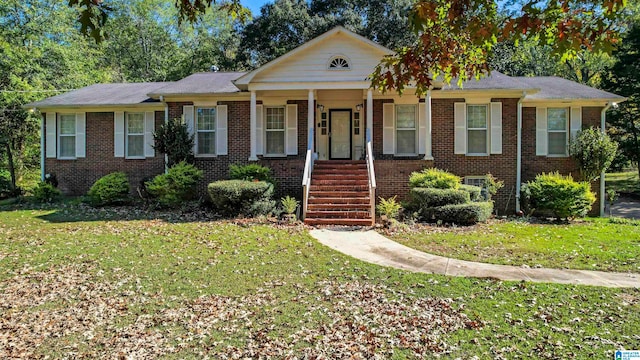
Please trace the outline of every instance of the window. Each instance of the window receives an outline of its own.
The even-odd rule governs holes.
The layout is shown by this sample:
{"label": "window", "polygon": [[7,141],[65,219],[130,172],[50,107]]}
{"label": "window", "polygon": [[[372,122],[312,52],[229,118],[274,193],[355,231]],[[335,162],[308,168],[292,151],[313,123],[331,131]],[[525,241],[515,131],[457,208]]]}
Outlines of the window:
{"label": "window", "polygon": [[285,155],[285,107],[266,107],[266,155]]}
{"label": "window", "polygon": [[337,57],[334,57],[330,60],[328,68],[331,70],[342,70],[349,69],[350,67],[348,60],[346,58],[339,56],[335,56]]}
{"label": "window", "polygon": [[467,154],[488,154],[488,109],[488,105],[467,105]]}
{"label": "window", "polygon": [[59,149],[58,158],[64,158],[71,159],[76,157],[76,119],[75,114],[60,114],[58,119],[59,123],[59,134],[58,132],[59,140]]}
{"label": "window", "polygon": [[126,113],[126,158],[144,158],[144,113]]}
{"label": "window", "polygon": [[417,123],[416,118],[416,105],[398,105],[396,108],[396,155],[416,155],[416,133],[417,135],[416,127]]}
{"label": "window", "polygon": [[548,150],[548,155],[565,156],[567,155],[567,147],[568,137],[567,139],[568,112],[568,108],[548,108],[547,113],[547,118]]}
{"label": "window", "polygon": [[197,155],[216,155],[216,116],[217,118],[216,108],[198,108],[196,115],[196,129],[197,133],[196,140]]}
{"label": "window", "polygon": [[464,183],[467,185],[471,185],[479,187],[484,188],[485,184],[486,178],[485,176],[465,176],[464,179]]}

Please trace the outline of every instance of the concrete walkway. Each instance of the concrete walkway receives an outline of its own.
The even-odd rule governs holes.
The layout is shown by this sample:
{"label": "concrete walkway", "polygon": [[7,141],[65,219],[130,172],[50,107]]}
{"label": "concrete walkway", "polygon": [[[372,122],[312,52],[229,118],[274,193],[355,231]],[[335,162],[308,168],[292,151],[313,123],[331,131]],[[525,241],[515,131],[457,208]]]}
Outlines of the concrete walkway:
{"label": "concrete walkway", "polygon": [[549,269],[541,268],[531,268],[480,263],[453,259],[429,254],[404,246],[389,239],[372,230],[366,231],[357,231],[320,229],[310,231],[311,235],[323,244],[338,251],[364,261],[380,265],[416,272],[467,277],[490,278],[512,281],[526,281],[613,287],[622,287],[640,288],[640,274],[603,272],[599,271]]}

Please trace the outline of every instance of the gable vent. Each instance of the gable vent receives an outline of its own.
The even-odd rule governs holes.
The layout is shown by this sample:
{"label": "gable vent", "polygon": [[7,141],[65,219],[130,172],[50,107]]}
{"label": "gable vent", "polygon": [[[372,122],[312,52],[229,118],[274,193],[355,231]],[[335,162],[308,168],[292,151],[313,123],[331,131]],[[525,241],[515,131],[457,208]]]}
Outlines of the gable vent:
{"label": "gable vent", "polygon": [[332,58],[331,58],[329,62],[328,68],[332,70],[341,70],[350,69],[350,65],[348,60],[345,57],[341,56],[336,56]]}

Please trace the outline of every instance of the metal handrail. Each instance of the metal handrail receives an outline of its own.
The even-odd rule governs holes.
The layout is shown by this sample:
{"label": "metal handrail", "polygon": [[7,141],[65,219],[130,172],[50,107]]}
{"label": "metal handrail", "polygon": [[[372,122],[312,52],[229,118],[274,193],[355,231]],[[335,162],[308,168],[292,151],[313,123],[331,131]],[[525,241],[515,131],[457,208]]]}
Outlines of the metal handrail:
{"label": "metal handrail", "polygon": [[372,221],[372,225],[375,225],[375,192],[377,185],[375,175],[374,161],[372,148],[371,133],[370,129],[366,129],[366,163],[368,172],[369,184],[369,191],[371,211]]}
{"label": "metal handrail", "polygon": [[302,210],[303,216],[303,220],[306,216],[308,205],[308,201],[309,191],[311,183],[311,177],[313,169],[314,161],[313,153],[312,149],[313,133],[314,129],[309,127],[308,147],[306,155],[302,182],[303,190],[303,206]]}

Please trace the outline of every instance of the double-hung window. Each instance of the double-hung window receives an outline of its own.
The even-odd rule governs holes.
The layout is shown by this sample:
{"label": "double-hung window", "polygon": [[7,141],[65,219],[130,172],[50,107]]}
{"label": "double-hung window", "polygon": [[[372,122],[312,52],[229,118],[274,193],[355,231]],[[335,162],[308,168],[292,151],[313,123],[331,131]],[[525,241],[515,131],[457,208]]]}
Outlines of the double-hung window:
{"label": "double-hung window", "polygon": [[144,113],[126,113],[126,158],[145,158],[144,149],[144,136],[145,130],[144,117]]}
{"label": "double-hung window", "polygon": [[474,155],[484,155],[488,154],[488,105],[467,105],[467,154]]}
{"label": "double-hung window", "polygon": [[265,131],[266,148],[265,155],[285,155],[285,107],[266,107],[266,124]]}
{"label": "double-hung window", "polygon": [[568,108],[547,108],[547,123],[548,145],[548,155],[555,156],[567,156],[568,130]]}
{"label": "double-hung window", "polygon": [[196,135],[197,151],[198,155],[216,155],[216,119],[217,115],[216,108],[198,108],[196,115],[196,127],[197,137]]}
{"label": "double-hung window", "polygon": [[417,113],[415,105],[396,105],[396,155],[416,155],[417,151],[416,147],[417,141]]}
{"label": "double-hung window", "polygon": [[76,118],[75,114],[60,114],[58,119],[59,121],[59,134],[58,132],[59,140],[59,151],[58,158],[64,158],[71,159],[76,157]]}

